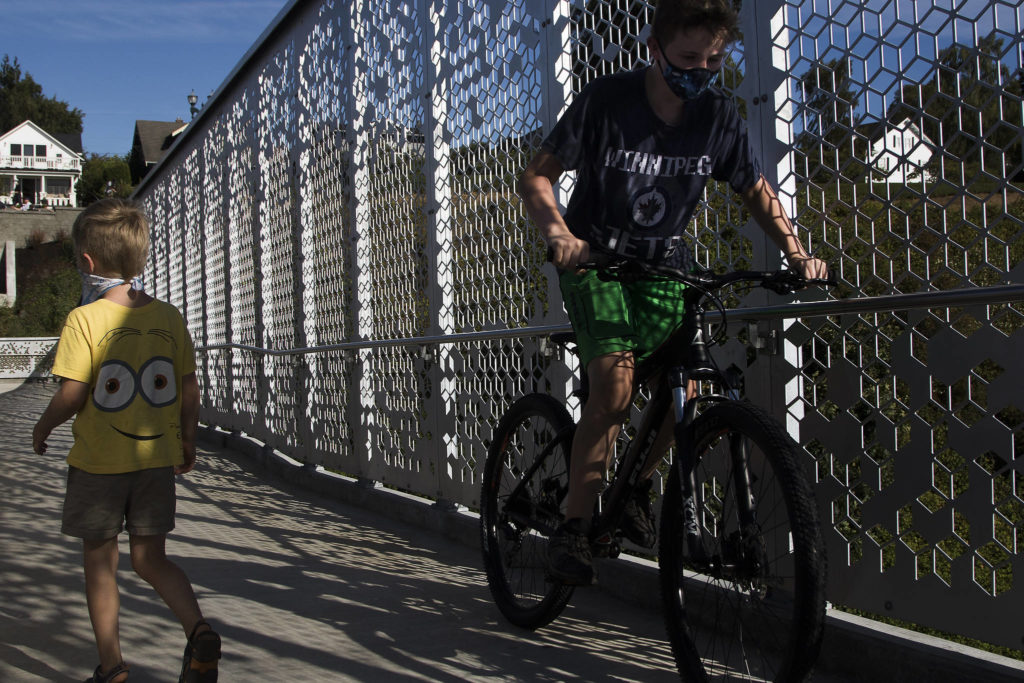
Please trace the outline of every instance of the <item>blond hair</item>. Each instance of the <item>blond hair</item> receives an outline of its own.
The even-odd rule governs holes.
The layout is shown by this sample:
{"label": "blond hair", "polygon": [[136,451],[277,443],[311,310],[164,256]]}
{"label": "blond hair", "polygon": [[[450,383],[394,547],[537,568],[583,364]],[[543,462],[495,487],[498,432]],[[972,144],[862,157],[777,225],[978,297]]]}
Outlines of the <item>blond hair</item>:
{"label": "blond hair", "polygon": [[105,198],[93,203],[80,213],[73,225],[72,234],[76,258],[80,268],[85,266],[83,254],[88,254],[93,261],[96,274],[106,276],[117,276],[127,280],[141,274],[144,270],[150,244],[148,220],[142,211],[133,201],[117,198]]}

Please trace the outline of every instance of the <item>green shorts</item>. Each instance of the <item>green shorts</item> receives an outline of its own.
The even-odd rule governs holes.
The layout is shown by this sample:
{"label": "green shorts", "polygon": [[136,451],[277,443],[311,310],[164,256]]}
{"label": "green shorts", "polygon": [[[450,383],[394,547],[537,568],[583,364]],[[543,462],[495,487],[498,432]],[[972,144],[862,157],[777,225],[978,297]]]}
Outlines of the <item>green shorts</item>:
{"label": "green shorts", "polygon": [[595,358],[612,352],[632,351],[638,362],[644,359],[660,346],[677,328],[682,321],[684,309],[683,294],[685,287],[682,283],[664,280],[646,280],[635,282],[601,281],[594,270],[581,273],[562,272],[559,281],[564,303],[574,330],[581,359],[584,368]]}

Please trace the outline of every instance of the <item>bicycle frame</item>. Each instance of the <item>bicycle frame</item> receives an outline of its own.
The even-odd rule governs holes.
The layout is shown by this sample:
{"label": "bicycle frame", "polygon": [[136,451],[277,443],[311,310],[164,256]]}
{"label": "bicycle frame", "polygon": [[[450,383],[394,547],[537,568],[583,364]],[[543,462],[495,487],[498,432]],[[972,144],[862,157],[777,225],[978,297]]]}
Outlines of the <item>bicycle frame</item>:
{"label": "bicycle frame", "polygon": [[[825,558],[812,492],[800,470],[801,450],[778,421],[764,410],[738,398],[742,372],[737,368],[719,369],[706,352],[724,329],[707,330],[704,312],[713,308],[727,314],[718,290],[733,283],[749,282],[783,295],[822,281],[808,280],[791,271],[756,272],[744,271],[720,275],[641,267],[642,274],[676,279],[686,285],[684,318],[662,346],[635,367],[633,399],[641,386],[649,400],[631,424],[633,439],[625,439],[589,527],[589,552],[572,526],[564,534],[581,557],[616,557],[624,535],[650,545],[650,527],[625,523],[626,513],[649,487],[644,477],[661,463],[661,442],[674,435],[677,446],[665,489],[657,549],[661,591],[669,637],[680,676],[699,681],[719,666],[750,672],[774,670],[783,680],[809,672],[819,649],[824,620]],[[571,446],[577,431],[563,400],[536,391],[517,400],[500,419],[488,451],[481,490],[481,538],[488,584],[499,610],[515,625],[536,629],[553,621],[566,605],[575,586],[588,582],[586,575],[561,571],[561,559],[544,537],[565,543],[561,530],[572,475]],[[609,263],[604,272],[625,281],[636,273],[626,262]],[[552,335],[552,341],[571,350],[567,335]],[[587,401],[587,375],[576,395]],[[693,391],[699,383],[706,394]]]}
{"label": "bicycle frame", "polygon": [[[642,413],[636,437],[630,441],[613,477],[612,484],[605,494],[605,507],[595,520],[591,534],[592,543],[606,555],[616,555],[613,536],[625,507],[628,494],[637,485],[641,473],[647,464],[659,430],[670,407],[674,409],[676,424],[675,429],[676,459],[682,490],[684,525],[691,559],[711,569],[712,558],[705,557],[697,514],[695,456],[688,427],[693,421],[701,404],[740,399],[736,379],[728,377],[713,364],[707,352],[704,309],[700,291],[689,289],[687,293],[685,320],[637,374],[651,378],[660,376],[668,379],[659,383],[650,401]],[[734,485],[747,495],[738,496],[740,520],[743,528],[756,523],[756,504],[752,492],[746,443],[731,437],[730,452],[733,461]],[[691,381],[706,381],[725,390],[725,394],[713,393],[687,399],[687,387]],[[670,364],[667,372],[658,370],[657,365],[664,360]]]}
{"label": "bicycle frame", "polygon": [[[676,459],[682,490],[684,524],[691,560],[712,570],[713,558],[705,558],[697,514],[695,456],[689,427],[697,416],[698,407],[702,404],[739,399],[738,380],[719,370],[708,355],[705,322],[705,301],[710,299],[712,290],[731,283],[743,281],[761,281],[761,285],[780,293],[796,290],[791,271],[762,272],[737,271],[715,280],[691,274],[678,277],[681,272],[645,266],[650,273],[679,280],[689,285],[684,291],[684,318],[679,328],[636,370],[637,386],[650,385],[651,378],[668,378],[657,384],[650,401],[642,412],[637,435],[629,443],[616,468],[611,485],[602,495],[603,506],[591,525],[590,538],[597,555],[616,556],[619,549],[614,534],[624,511],[628,496],[637,484],[649,459],[656,456],[652,451],[660,428],[670,407],[674,407],[676,423],[675,427]],[[735,489],[746,493],[737,496],[740,528],[744,530],[756,524],[756,502],[752,493],[747,446],[741,440],[731,439],[730,452]],[[687,388],[691,382],[710,382],[724,393],[712,393],[687,399]],[[559,434],[542,454],[541,459],[572,435]],[[610,262],[606,255],[593,263],[580,264],[581,268],[603,268]],[[524,485],[522,481],[509,497],[510,502],[519,498]],[[534,474],[538,465],[534,463],[524,481]],[[537,529],[543,533],[551,533],[549,529]]]}

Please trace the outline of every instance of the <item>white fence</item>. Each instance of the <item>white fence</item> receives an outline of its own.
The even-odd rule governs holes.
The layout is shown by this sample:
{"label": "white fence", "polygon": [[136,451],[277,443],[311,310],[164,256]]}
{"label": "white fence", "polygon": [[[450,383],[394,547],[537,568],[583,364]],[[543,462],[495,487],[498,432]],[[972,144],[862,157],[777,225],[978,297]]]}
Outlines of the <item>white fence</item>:
{"label": "white fence", "polygon": [[57,338],[0,338],[0,379],[14,380],[35,379],[49,378],[56,347]]}

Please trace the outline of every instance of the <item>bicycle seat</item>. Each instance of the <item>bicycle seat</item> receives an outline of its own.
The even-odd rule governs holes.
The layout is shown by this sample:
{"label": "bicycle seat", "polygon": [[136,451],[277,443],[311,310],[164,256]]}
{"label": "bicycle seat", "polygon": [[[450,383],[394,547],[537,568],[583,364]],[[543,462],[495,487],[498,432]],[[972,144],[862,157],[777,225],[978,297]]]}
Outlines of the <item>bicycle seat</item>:
{"label": "bicycle seat", "polygon": [[[557,345],[574,353],[577,353],[576,340],[576,336],[574,332],[564,332],[550,335],[550,340]],[[569,348],[571,344],[573,348]]]}

